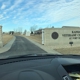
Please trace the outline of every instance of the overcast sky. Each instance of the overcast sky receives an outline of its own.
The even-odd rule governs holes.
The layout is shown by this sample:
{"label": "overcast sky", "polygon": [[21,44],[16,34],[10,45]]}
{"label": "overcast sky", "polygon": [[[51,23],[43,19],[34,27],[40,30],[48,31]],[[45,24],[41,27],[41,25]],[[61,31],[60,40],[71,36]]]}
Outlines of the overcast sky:
{"label": "overcast sky", "polygon": [[34,25],[37,25],[39,29],[40,28],[42,27],[42,28],[54,26],[55,27],[70,26],[79,26],[80,28],[80,0],[0,0],[0,25],[4,26],[3,27],[3,31],[8,31],[12,30],[17,29],[20,27],[22,27],[23,31],[24,29],[29,30],[30,30],[30,27]]}

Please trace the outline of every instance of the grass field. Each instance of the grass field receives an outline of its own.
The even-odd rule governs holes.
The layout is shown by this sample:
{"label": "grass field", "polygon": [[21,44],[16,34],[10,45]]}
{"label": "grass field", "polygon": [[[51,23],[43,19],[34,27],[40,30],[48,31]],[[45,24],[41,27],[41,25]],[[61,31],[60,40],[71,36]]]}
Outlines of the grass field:
{"label": "grass field", "polygon": [[55,49],[56,51],[61,53],[64,54],[69,54],[80,55],[80,47],[76,47],[72,48],[65,48],[59,49]]}
{"label": "grass field", "polygon": [[42,39],[41,35],[31,35],[33,36],[28,36],[28,38],[36,42],[41,44]]}
{"label": "grass field", "polygon": [[3,34],[3,45],[6,45],[13,37],[14,36],[10,35]]}

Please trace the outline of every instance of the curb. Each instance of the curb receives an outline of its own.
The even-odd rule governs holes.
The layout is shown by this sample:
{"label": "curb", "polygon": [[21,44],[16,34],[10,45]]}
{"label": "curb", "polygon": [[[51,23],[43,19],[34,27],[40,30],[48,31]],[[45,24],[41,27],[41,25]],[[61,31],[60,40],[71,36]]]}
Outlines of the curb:
{"label": "curb", "polygon": [[0,48],[0,54],[5,52],[9,50],[14,42],[16,38],[15,35],[12,40],[5,45],[4,47]]}

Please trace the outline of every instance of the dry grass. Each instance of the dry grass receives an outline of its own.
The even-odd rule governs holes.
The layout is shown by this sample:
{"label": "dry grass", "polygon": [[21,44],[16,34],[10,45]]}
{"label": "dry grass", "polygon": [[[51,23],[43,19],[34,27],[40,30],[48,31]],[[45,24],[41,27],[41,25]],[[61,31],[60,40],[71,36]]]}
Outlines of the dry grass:
{"label": "dry grass", "polygon": [[75,47],[73,48],[67,48],[55,49],[56,51],[61,53],[64,54],[69,54],[80,55],[80,47]]}
{"label": "dry grass", "polygon": [[41,35],[30,35],[32,36],[27,36],[28,38],[36,42],[41,44],[42,40],[42,39]]}
{"label": "dry grass", "polygon": [[12,35],[8,35],[4,34],[3,37],[3,45],[5,45],[14,37]]}

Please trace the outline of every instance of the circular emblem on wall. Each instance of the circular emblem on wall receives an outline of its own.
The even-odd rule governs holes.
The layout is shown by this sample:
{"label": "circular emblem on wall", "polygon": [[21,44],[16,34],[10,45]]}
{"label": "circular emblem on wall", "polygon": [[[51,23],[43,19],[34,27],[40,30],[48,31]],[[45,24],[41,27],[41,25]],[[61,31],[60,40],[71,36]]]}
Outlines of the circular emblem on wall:
{"label": "circular emblem on wall", "polygon": [[57,39],[59,35],[57,32],[53,32],[52,34],[52,38],[55,39]]}

